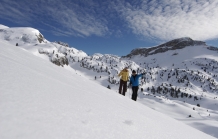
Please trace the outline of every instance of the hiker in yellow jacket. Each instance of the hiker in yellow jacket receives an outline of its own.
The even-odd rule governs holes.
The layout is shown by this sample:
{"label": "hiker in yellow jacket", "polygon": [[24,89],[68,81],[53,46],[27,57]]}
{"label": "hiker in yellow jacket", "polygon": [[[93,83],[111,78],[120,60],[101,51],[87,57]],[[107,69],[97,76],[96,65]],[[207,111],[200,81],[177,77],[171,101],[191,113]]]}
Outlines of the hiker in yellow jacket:
{"label": "hiker in yellow jacket", "polygon": [[129,72],[127,67],[126,67],[118,74],[119,78],[121,75],[119,90],[120,95],[122,91],[122,95],[126,96],[125,95],[125,93],[127,89],[127,82],[129,79]]}

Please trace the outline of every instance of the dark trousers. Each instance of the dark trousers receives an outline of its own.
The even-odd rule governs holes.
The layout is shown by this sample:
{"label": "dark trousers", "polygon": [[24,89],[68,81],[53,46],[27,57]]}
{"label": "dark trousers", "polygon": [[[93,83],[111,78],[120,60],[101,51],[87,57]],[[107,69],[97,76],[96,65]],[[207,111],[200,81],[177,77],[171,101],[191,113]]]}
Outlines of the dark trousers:
{"label": "dark trousers", "polygon": [[122,91],[122,95],[126,96],[125,95],[125,93],[127,89],[127,81],[120,80],[119,93],[121,94]]}
{"label": "dark trousers", "polygon": [[135,100],[136,102],[137,98],[138,93],[137,95],[138,89],[140,87],[136,86],[133,86],[132,89],[132,93],[133,91],[132,96],[132,100]]}

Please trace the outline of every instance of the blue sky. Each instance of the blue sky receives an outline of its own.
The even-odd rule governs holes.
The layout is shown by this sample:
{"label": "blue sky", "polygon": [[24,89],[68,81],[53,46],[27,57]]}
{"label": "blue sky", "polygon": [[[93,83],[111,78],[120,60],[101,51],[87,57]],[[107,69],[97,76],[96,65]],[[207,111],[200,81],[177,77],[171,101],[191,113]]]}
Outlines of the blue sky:
{"label": "blue sky", "polygon": [[71,46],[84,51],[88,54],[99,53],[108,54],[125,55],[129,53],[132,49],[140,47],[151,47],[173,39],[184,37],[190,37],[195,40],[199,40],[206,41],[208,45],[218,46],[218,0],[103,0],[30,0],[0,0],[0,24],[1,24],[11,27],[32,27],[38,29],[45,37],[48,41],[62,41],[67,43]]}

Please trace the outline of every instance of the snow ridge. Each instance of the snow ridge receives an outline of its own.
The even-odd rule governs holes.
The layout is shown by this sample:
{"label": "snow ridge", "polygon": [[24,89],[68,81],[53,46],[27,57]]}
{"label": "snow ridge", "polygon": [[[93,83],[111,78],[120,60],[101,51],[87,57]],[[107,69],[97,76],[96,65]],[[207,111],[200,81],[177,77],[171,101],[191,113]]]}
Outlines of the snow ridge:
{"label": "snow ridge", "polygon": [[122,57],[125,58],[131,58],[132,56],[141,55],[146,57],[150,55],[161,53],[167,52],[167,51],[171,50],[182,49],[189,46],[199,46],[203,45],[201,46],[206,46],[206,43],[201,41],[192,40],[192,39],[188,37],[184,37],[184,38],[175,39],[171,41],[165,43],[158,46],[147,48],[137,48],[132,50],[131,53],[125,56]]}

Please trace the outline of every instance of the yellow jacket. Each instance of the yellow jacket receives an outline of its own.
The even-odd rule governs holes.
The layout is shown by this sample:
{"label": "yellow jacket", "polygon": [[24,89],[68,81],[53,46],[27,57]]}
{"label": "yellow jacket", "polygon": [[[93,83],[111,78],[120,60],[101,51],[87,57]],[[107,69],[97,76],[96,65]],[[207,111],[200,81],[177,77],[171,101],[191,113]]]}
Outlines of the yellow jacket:
{"label": "yellow jacket", "polygon": [[128,70],[123,70],[118,74],[119,78],[121,75],[121,80],[126,81],[130,80],[129,79],[129,74]]}

